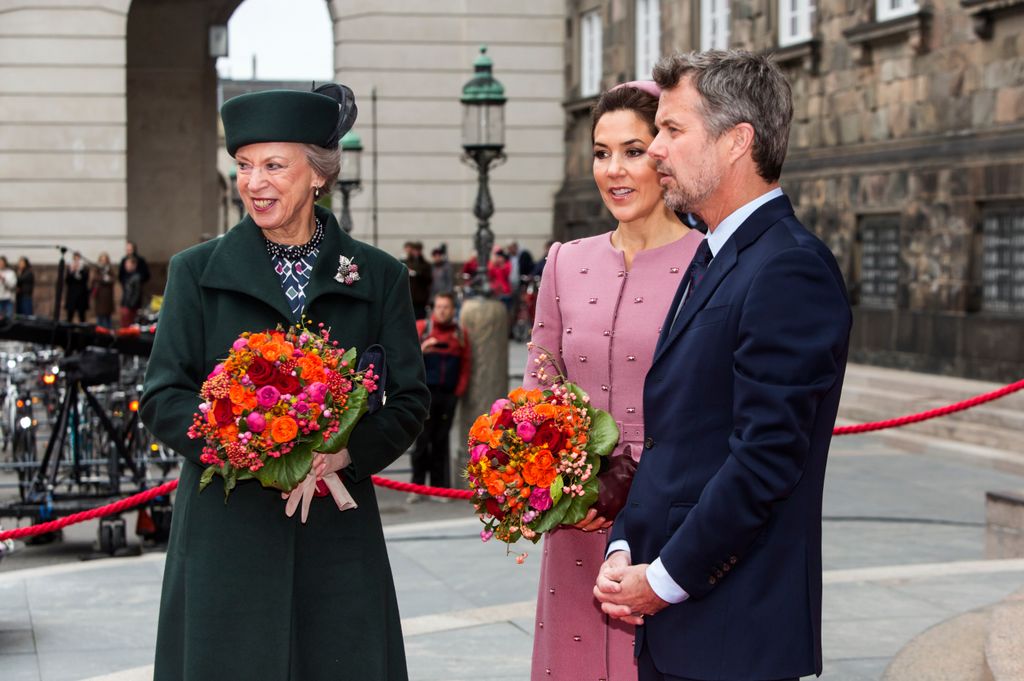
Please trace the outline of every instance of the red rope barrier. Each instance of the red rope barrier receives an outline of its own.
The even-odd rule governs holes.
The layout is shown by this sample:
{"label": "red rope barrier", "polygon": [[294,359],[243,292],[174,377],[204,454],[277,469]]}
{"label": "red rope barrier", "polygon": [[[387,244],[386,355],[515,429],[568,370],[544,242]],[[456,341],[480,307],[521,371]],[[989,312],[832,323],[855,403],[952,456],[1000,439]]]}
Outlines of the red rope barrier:
{"label": "red rope barrier", "polygon": [[443,497],[459,499],[469,499],[473,496],[471,490],[432,487],[410,483],[401,482],[378,476],[372,476],[373,483],[378,486],[398,491],[431,496]]}
{"label": "red rope barrier", "polygon": [[159,486],[104,506],[69,515],[59,519],[36,525],[19,528],[0,533],[0,541],[8,539],[15,539],[54,532],[67,526],[108,515],[116,514],[147,502],[158,496],[168,494],[177,487],[179,481],[173,480]]}
{"label": "red rope barrier", "polygon": [[[107,505],[41,524],[0,532],[0,541],[20,538],[53,532],[69,525],[121,512],[147,502],[154,498],[172,492],[177,486],[179,481],[173,480],[159,486]],[[919,413],[881,421],[834,428],[834,436],[863,433],[912,424],[965,410],[997,399],[1024,389],[1024,379],[992,391],[949,405]],[[378,486],[402,492],[459,499],[470,499],[473,493],[468,490],[432,487],[402,482],[378,476],[372,476],[372,482]]]}
{"label": "red rope barrier", "polygon": [[1024,389],[1024,379],[1023,379],[993,391],[967,399],[957,403],[915,414],[882,421],[834,428],[833,436],[863,433],[911,424],[962,411],[994,400]]}

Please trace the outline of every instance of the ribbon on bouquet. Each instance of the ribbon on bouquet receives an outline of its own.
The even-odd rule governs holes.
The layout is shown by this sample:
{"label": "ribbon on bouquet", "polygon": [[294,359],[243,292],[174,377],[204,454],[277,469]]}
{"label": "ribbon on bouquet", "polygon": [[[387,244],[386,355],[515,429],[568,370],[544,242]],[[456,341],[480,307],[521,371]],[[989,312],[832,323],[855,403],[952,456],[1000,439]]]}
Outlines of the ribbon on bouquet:
{"label": "ribbon on bouquet", "polygon": [[[359,507],[336,472],[329,472],[318,480],[315,471],[311,471],[300,485],[289,493],[283,493],[282,497],[286,499],[285,513],[288,517],[292,517],[301,504],[300,519],[302,523],[306,522],[311,504],[314,497],[327,495],[318,493],[322,483],[334,501],[340,512]],[[346,467],[351,462],[346,448],[337,454],[327,455],[344,457],[342,468]]]}

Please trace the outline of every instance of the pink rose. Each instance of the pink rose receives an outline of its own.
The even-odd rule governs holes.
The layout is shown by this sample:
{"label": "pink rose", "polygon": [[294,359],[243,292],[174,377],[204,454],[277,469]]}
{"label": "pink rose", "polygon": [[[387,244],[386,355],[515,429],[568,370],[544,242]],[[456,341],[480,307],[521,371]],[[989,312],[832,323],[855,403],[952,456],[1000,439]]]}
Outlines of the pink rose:
{"label": "pink rose", "polygon": [[327,385],[322,382],[314,382],[306,387],[305,391],[310,401],[319,404],[323,404],[325,398],[329,390]]}
{"label": "pink rose", "polygon": [[235,351],[240,351],[247,347],[248,343],[248,338],[238,338],[233,342],[232,349]]}
{"label": "pink rose", "polygon": [[281,395],[280,391],[275,387],[271,385],[265,385],[257,390],[256,395],[259,406],[268,409],[276,405]]}
{"label": "pink rose", "polygon": [[251,412],[246,418],[246,422],[250,431],[254,433],[262,433],[266,426],[266,421],[263,415],[257,412]]}
{"label": "pink rose", "polygon": [[485,457],[487,453],[489,448],[486,444],[478,444],[470,450],[471,457],[471,461],[474,463],[478,462],[480,459]]}
{"label": "pink rose", "polygon": [[490,409],[489,414],[493,415],[505,409],[513,406],[509,399],[504,398],[500,398],[493,403]]}
{"label": "pink rose", "polygon": [[532,492],[529,499],[529,506],[539,511],[544,511],[550,509],[553,505],[549,490],[546,488],[536,487]]}
{"label": "pink rose", "polygon": [[517,425],[516,429],[519,436],[523,441],[528,443],[531,442],[536,434],[536,427],[529,421],[523,421]]}

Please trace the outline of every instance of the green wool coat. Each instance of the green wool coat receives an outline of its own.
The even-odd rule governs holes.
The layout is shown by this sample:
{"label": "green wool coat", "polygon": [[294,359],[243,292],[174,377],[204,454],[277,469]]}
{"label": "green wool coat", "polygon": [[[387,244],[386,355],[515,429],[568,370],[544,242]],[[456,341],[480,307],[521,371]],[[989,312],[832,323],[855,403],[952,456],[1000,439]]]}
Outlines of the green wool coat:
{"label": "green wool coat", "polygon": [[[226,504],[220,477],[199,493],[201,442],[186,438],[202,382],[243,331],[257,331],[291,323],[290,310],[257,225],[248,217],[219,239],[193,247],[173,257],[141,405],[142,420],[157,438],[184,456],[164,574],[156,654],[155,681],[406,681],[407,675],[399,613],[371,476],[389,465],[413,442],[426,416],[429,398],[415,326],[406,268],[394,258],[345,234],[328,211],[316,208],[327,229],[307,292],[305,316],[330,326],[341,347],[362,349],[379,342],[387,352],[386,406],[362,418],[348,442],[352,463],[341,476],[359,508],[340,513],[329,497],[315,498],[306,524],[285,515],[281,494],[252,481],[239,483]],[[361,279],[349,286],[334,280],[341,254],[353,258]]]}

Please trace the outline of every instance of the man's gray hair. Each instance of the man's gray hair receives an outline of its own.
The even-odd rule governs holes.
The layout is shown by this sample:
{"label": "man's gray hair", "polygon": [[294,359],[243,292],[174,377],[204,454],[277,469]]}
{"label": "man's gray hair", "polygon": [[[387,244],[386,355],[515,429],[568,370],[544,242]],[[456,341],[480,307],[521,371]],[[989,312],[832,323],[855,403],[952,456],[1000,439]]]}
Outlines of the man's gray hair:
{"label": "man's gray hair", "polygon": [[329,149],[313,144],[303,144],[306,158],[308,163],[316,173],[326,180],[321,190],[327,193],[331,192],[340,172],[340,166],[341,152],[340,147]]}
{"label": "man's gray hair", "polygon": [[778,66],[768,56],[737,50],[714,50],[705,52],[678,53],[659,60],[653,71],[653,79],[664,91],[677,87],[686,77],[701,96],[699,109],[711,138],[716,139],[738,124],[746,122],[753,126],[755,133],[752,156],[760,176],[769,183],[779,179],[787,150],[790,126],[793,113],[791,88]]}

